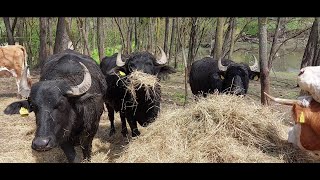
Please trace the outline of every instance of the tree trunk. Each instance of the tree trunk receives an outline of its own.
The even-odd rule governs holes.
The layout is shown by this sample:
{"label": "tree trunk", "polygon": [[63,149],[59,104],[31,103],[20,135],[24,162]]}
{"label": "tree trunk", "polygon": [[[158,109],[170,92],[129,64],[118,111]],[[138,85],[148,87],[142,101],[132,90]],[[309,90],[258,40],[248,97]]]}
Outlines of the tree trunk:
{"label": "tree trunk", "polygon": [[215,59],[219,59],[221,57],[222,53],[223,37],[223,30],[225,18],[221,17],[220,16],[217,20],[216,34],[215,37],[215,43],[212,53],[211,51],[211,56],[214,56]]}
{"label": "tree trunk", "polygon": [[156,54],[157,50],[157,46],[160,32],[159,29],[160,29],[159,25],[160,27],[159,23],[160,25],[160,18],[155,18],[155,25],[156,23],[155,28],[155,33],[156,31],[154,46],[155,44],[154,48],[151,48],[154,50],[154,54]]}
{"label": "tree trunk", "polygon": [[47,59],[47,29],[48,23],[47,18],[43,17],[41,17],[39,18],[40,30],[40,44],[39,57],[40,69],[42,69],[44,64]]}
{"label": "tree trunk", "polygon": [[[191,65],[195,57],[194,51],[196,44],[196,29],[197,17],[193,17],[192,19],[191,17],[191,29],[189,41],[188,56],[187,64],[187,68],[188,72],[189,72]],[[182,47],[183,49],[183,46]]]}
{"label": "tree trunk", "polygon": [[152,20],[152,18],[149,18],[148,34],[148,42],[147,51],[151,52],[152,48],[153,38],[153,32],[152,34],[153,31],[152,26],[153,28],[152,23],[153,25]]}
{"label": "tree trunk", "polygon": [[235,16],[233,19],[232,17],[230,22],[231,34],[230,47],[229,51],[228,56],[229,59],[232,59],[233,51],[234,51],[235,37],[236,20]]}
{"label": "tree trunk", "polygon": [[[174,37],[175,33],[175,28],[176,30],[175,25],[175,18],[172,19],[172,24],[171,37],[170,44],[169,55],[169,59],[167,60],[170,60],[172,55],[173,43],[175,36]],[[170,64],[169,61],[168,64]]]}
{"label": "tree trunk", "polygon": [[12,27],[11,26],[9,17],[3,17],[3,19],[6,29],[8,41],[9,46],[10,45],[14,45],[15,43],[13,35]]}
{"label": "tree trunk", "polygon": [[86,19],[84,18],[77,18],[77,22],[80,33],[83,39],[84,50],[84,54],[90,56],[91,56],[90,49],[89,50],[88,35],[87,29],[86,27],[87,23],[85,23]]}
{"label": "tree trunk", "polygon": [[23,17],[21,17],[17,26],[17,31],[18,41],[20,45],[23,45],[24,40],[24,36],[23,29],[24,31],[25,18]]}
{"label": "tree trunk", "polygon": [[164,44],[163,49],[166,54],[168,54],[167,45],[168,40],[169,28],[169,17],[166,17],[165,20],[165,29],[164,40]]}
{"label": "tree trunk", "polygon": [[273,60],[275,59],[276,50],[276,46],[280,31],[282,24],[282,18],[278,17],[277,19],[277,23],[274,35],[273,41],[271,47],[269,58],[268,65],[268,66],[269,71],[272,67]]}
{"label": "tree trunk", "polygon": [[267,52],[267,18],[263,17],[264,18],[258,18],[259,30],[259,52],[260,66],[260,70],[261,76],[260,74],[261,92],[261,103],[264,105],[268,105],[268,102],[264,94],[264,92],[268,93],[269,95],[269,74]]}
{"label": "tree trunk", "polygon": [[99,57],[100,63],[103,57],[105,57],[105,46],[104,48],[105,37],[103,23],[104,19],[102,17],[98,17],[97,20],[97,42]]}
{"label": "tree trunk", "polygon": [[229,18],[227,31],[226,32],[224,35],[222,49],[221,56],[224,57],[227,55],[228,49],[230,46],[229,44],[231,40],[232,31],[231,28],[232,28],[231,25],[232,18]]}
{"label": "tree trunk", "polygon": [[49,53],[48,56],[53,54],[53,42],[52,27],[53,27],[52,22],[52,18],[50,17],[51,18],[47,18],[48,22],[48,27],[47,25],[48,31],[47,29],[48,35],[48,50],[49,48],[48,53]]}
{"label": "tree trunk", "polygon": [[97,18],[91,18],[92,24],[92,28],[90,28],[90,31],[87,31],[91,33],[88,33],[92,35],[92,39],[91,43],[89,39],[90,44],[90,48],[91,50],[95,50],[96,49],[97,41],[96,43],[97,39],[97,33],[98,35],[97,30]]}
{"label": "tree trunk", "polygon": [[[119,30],[122,42],[122,50],[126,51],[127,50],[125,46],[125,41],[124,36],[122,30],[120,26],[120,21],[119,23],[120,19],[119,17],[119,21],[117,18],[114,18],[116,24]],[[129,52],[124,52],[124,54],[127,54]]]}
{"label": "tree trunk", "polygon": [[69,38],[67,34],[66,28],[65,17],[59,17],[58,20],[56,34],[54,49],[54,54],[60,53],[61,52],[67,49],[68,47]]}
{"label": "tree trunk", "polygon": [[177,17],[176,24],[176,36],[177,38],[175,38],[175,45],[176,43],[175,48],[174,62],[174,66],[175,70],[177,67],[177,63],[178,49],[180,45],[180,43],[178,43],[178,39],[180,37],[179,35],[180,31],[178,27],[179,27],[179,20]]}
{"label": "tree trunk", "polygon": [[135,51],[138,51],[139,50],[139,46],[140,42],[139,44],[138,39],[137,24],[138,18],[137,16],[134,20],[135,20],[134,25],[134,33],[135,31],[134,35],[135,47]]}
{"label": "tree trunk", "polygon": [[133,27],[132,18],[128,18],[127,29],[127,49],[128,53],[131,53],[132,51],[132,44],[131,46],[132,38],[132,31]]}
{"label": "tree trunk", "polygon": [[308,66],[316,66],[320,65],[319,60],[319,51],[320,49],[318,48],[319,46],[319,31],[320,25],[319,27],[320,19],[320,18],[316,17],[313,23],[310,33],[309,37],[304,53],[301,64],[301,68]]}

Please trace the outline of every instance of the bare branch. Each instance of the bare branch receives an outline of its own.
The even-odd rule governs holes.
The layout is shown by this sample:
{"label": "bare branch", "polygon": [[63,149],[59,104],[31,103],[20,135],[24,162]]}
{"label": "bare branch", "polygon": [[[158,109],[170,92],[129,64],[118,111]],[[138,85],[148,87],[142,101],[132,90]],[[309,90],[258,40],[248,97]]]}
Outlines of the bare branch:
{"label": "bare branch", "polygon": [[274,54],[278,54],[277,53],[280,49],[287,41],[296,37],[308,30],[312,28],[310,27],[309,27],[305,29],[300,31],[300,32],[284,40],[278,47]]}
{"label": "bare branch", "polygon": [[236,43],[238,40],[238,38],[239,40],[242,35],[245,29],[253,20],[254,19],[251,19],[248,21],[247,22],[240,32],[237,36],[235,40]]}

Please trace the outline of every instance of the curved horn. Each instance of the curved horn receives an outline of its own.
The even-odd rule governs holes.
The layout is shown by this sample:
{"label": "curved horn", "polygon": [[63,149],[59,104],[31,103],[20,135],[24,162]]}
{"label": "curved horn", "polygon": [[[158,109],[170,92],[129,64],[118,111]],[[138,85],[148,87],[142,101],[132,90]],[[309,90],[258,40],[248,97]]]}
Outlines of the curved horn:
{"label": "curved horn", "polygon": [[125,62],[122,61],[121,54],[121,49],[119,49],[119,51],[117,55],[116,64],[118,67],[121,67],[125,65]]}
{"label": "curved horn", "polygon": [[221,56],[218,61],[218,67],[220,71],[226,71],[228,67],[229,66],[226,66],[222,65],[221,59],[223,58]]}
{"label": "curved horn", "polygon": [[29,87],[27,77],[28,79],[28,76],[29,66],[26,66],[22,74],[20,83],[19,88],[19,90],[18,90],[21,96],[26,98],[29,97],[31,89],[31,87]]}
{"label": "curved horn", "polygon": [[276,98],[270,95],[265,92],[264,93],[265,95],[273,101],[281,104],[288,105],[292,105],[297,104],[301,106],[302,104],[303,103],[299,100],[284,99],[282,98]]}
{"label": "curved horn", "polygon": [[251,71],[259,72],[258,62],[257,58],[253,55],[251,56],[253,56],[255,61],[254,65],[250,66],[249,66]]}
{"label": "curved horn", "polygon": [[162,55],[160,59],[157,59],[157,63],[159,64],[163,64],[167,63],[167,58],[165,53],[160,46],[156,46],[160,49]]}
{"label": "curved horn", "polygon": [[79,85],[75,86],[71,86],[71,90],[67,91],[66,94],[68,95],[75,96],[79,96],[87,92],[91,86],[92,81],[91,76],[89,71],[83,63],[79,62],[80,64],[83,68],[84,72],[84,76],[83,80]]}

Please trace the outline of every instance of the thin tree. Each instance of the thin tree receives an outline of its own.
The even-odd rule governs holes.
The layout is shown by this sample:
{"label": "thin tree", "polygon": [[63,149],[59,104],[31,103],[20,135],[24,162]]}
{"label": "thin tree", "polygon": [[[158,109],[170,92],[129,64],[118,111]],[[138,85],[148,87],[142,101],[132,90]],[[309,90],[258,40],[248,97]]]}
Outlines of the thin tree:
{"label": "thin tree", "polygon": [[54,49],[54,54],[60,53],[61,52],[67,49],[68,47],[69,38],[67,34],[66,27],[65,17],[59,17],[58,20],[56,33]]}
{"label": "thin tree", "polygon": [[191,29],[189,37],[189,47],[188,51],[187,68],[188,72],[189,72],[191,65],[194,60],[195,56],[196,41],[197,29],[197,17],[192,17],[191,20]]}
{"label": "thin tree", "polygon": [[87,30],[86,26],[90,26],[86,23],[86,19],[84,18],[77,18],[77,24],[81,35],[83,40],[84,50],[84,54],[91,56],[91,53],[89,48],[88,35],[88,28]]}
{"label": "thin tree", "polygon": [[134,19],[134,37],[135,47],[135,51],[138,51],[139,49],[139,44],[140,44],[138,40],[137,24],[138,18],[139,17],[137,17],[135,18]]}
{"label": "thin tree", "polygon": [[268,63],[268,69],[270,70],[272,68],[272,64],[276,56],[275,57],[276,53],[276,49],[277,43],[281,28],[282,24],[282,18],[278,17],[277,19],[277,23],[273,39],[271,46],[271,47]]}
{"label": "thin tree", "polygon": [[178,39],[180,37],[179,35],[180,31],[179,26],[179,20],[177,17],[176,22],[176,28],[177,26],[176,30],[176,34],[178,38],[175,39],[175,45],[176,43],[175,48],[174,63],[174,67],[176,70],[177,66],[177,58],[180,45],[181,44],[177,42],[179,42]]}
{"label": "thin tree", "polygon": [[167,50],[168,45],[168,41],[169,29],[169,17],[166,17],[165,20],[165,28],[164,39],[164,43],[163,47],[165,48],[163,48],[165,53],[168,54],[168,48]]}
{"label": "thin tree", "polygon": [[48,24],[47,28],[49,29],[47,29],[48,35],[48,40],[47,38],[48,44],[48,55],[52,55],[53,53],[53,40],[52,29],[53,25],[52,24],[53,18],[49,17],[48,19],[47,17]]}
{"label": "thin tree", "polygon": [[23,45],[24,39],[23,34],[24,34],[23,30],[24,31],[25,18],[24,17],[20,17],[22,18],[19,18],[19,20],[17,24],[17,34],[16,34],[18,37],[18,41],[20,45]]}
{"label": "thin tree", "polygon": [[123,32],[120,25],[121,21],[121,18],[114,18],[114,20],[117,26],[120,33],[122,44],[122,48],[125,52],[123,53],[125,54],[129,53],[125,51],[127,51],[126,45],[125,47],[126,43],[125,45],[125,39],[123,33]]}
{"label": "thin tree", "polygon": [[230,47],[228,55],[229,60],[230,59],[232,59],[233,51],[234,51],[235,37],[236,22],[236,18],[234,16],[232,19],[231,17],[230,24],[231,34]]}
{"label": "thin tree", "polygon": [[314,20],[309,36],[309,37],[304,53],[301,64],[301,68],[308,66],[316,66],[320,65],[320,52],[319,54],[320,49],[319,46],[320,48],[319,28],[320,18],[318,17],[317,16]]}
{"label": "thin tree", "polygon": [[[169,61],[171,59],[173,47],[173,43],[175,38],[175,28],[176,30],[175,26],[175,22],[176,18],[174,18],[172,19],[172,23],[171,38],[170,42],[169,55]],[[168,60],[168,64],[171,64],[169,62]]]}
{"label": "thin tree", "polygon": [[14,36],[13,36],[16,23],[17,23],[17,18],[16,16],[13,23],[11,26],[10,19],[9,17],[3,17],[3,19],[6,29],[8,41],[9,46],[10,45],[14,45],[15,43]]}
{"label": "thin tree", "polygon": [[223,38],[223,30],[224,26],[225,18],[221,17],[220,16],[217,20],[216,33],[215,38],[215,42],[213,50],[211,53],[211,56],[214,56],[215,60],[216,59],[220,58],[222,54]]}
{"label": "thin tree", "polygon": [[41,70],[47,58],[47,35],[48,23],[47,18],[43,17],[41,17],[39,18],[40,30],[40,43],[39,58],[40,64],[40,68]]}
{"label": "thin tree", "polygon": [[100,62],[104,56],[105,58],[105,45],[104,47],[105,38],[103,22],[105,20],[101,17],[98,17],[97,20],[97,41],[98,51]]}
{"label": "thin tree", "polygon": [[267,18],[265,17],[261,18],[258,18],[259,32],[259,52],[260,68],[260,72],[261,94],[261,102],[263,105],[267,105],[269,103],[268,102],[264,94],[264,92],[268,93],[269,95],[269,86],[270,88],[269,79],[269,74],[267,52]]}

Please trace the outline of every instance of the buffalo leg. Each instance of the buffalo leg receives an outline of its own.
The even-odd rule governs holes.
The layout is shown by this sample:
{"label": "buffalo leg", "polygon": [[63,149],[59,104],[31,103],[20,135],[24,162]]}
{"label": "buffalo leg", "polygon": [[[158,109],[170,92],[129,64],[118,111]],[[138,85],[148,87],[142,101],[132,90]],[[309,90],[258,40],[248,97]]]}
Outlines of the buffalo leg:
{"label": "buffalo leg", "polygon": [[92,144],[93,136],[89,136],[91,135],[88,136],[83,138],[83,141],[81,142],[81,146],[83,154],[83,158],[90,162],[91,160]]}
{"label": "buffalo leg", "polygon": [[114,119],[114,110],[110,105],[106,104],[106,106],[108,110],[108,114],[109,120],[111,124],[111,128],[109,133],[109,137],[110,136],[114,135],[116,131],[115,132]]}
{"label": "buffalo leg", "polygon": [[128,132],[126,124],[125,114],[121,112],[120,111],[120,116],[122,125],[122,129],[121,132],[124,137],[127,137]]}
{"label": "buffalo leg", "polygon": [[69,163],[76,163],[80,162],[78,158],[76,158],[76,152],[73,145],[71,143],[67,142],[63,143],[60,146],[67,158]]}
{"label": "buffalo leg", "polygon": [[128,122],[131,129],[132,135],[132,137],[135,137],[140,135],[140,133],[137,127],[137,121],[136,121],[132,118],[128,118]]}

